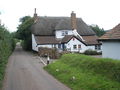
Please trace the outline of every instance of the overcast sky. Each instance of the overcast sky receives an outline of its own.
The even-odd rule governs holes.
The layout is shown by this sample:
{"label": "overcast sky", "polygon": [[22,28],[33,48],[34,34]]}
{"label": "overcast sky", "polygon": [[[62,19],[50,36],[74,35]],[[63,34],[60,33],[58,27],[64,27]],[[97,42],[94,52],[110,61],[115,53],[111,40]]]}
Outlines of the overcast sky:
{"label": "overcast sky", "polygon": [[120,23],[120,0],[1,0],[0,3],[0,13],[1,11],[0,19],[2,19],[2,23],[4,23],[9,30],[10,31],[16,31],[16,27],[17,27],[19,23],[19,19],[24,16],[28,15],[33,16],[34,12],[34,8],[37,8],[37,12],[39,16],[70,16],[71,11],[74,11],[76,14],[76,16],[82,18],[86,23],[90,25],[91,24],[96,24],[102,28],[103,28],[106,30],[113,28],[115,26]]}

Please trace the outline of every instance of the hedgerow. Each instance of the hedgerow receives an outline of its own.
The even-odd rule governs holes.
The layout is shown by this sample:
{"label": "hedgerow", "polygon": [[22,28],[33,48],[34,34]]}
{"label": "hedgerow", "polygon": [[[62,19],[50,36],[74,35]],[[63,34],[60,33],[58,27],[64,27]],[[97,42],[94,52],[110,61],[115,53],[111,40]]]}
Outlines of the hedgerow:
{"label": "hedgerow", "polygon": [[15,47],[15,43],[11,33],[10,34],[4,26],[0,26],[0,87],[1,89],[2,81],[4,77],[5,70],[8,58],[14,49]]}

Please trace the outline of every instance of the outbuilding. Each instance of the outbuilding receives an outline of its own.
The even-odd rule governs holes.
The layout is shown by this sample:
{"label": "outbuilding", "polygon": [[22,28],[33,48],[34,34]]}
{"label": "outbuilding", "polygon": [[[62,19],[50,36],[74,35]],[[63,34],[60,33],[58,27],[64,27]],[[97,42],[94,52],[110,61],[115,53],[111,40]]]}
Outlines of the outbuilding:
{"label": "outbuilding", "polygon": [[120,61],[120,24],[118,24],[118,25],[114,27],[114,28],[107,32],[106,31],[106,35],[105,33],[101,38],[100,36],[99,41],[101,41],[102,43],[102,57],[106,58],[119,59]]}

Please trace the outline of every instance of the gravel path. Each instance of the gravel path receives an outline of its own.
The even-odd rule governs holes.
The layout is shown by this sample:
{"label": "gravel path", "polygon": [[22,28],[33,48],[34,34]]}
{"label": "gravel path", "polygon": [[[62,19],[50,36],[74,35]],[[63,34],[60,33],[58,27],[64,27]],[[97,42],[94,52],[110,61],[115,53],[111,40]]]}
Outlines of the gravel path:
{"label": "gravel path", "polygon": [[43,65],[40,61],[38,57],[33,55],[32,53],[23,51],[20,46],[17,46],[15,50],[11,56],[10,56],[6,72],[3,88],[3,90],[70,90],[69,88],[62,84],[53,77],[47,73],[47,72],[43,70]]}

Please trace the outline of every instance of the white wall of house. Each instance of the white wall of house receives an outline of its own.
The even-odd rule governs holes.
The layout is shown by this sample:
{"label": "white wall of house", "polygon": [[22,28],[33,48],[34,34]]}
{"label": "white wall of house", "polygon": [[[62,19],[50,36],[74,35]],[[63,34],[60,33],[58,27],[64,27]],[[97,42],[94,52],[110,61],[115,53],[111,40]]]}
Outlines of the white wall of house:
{"label": "white wall of house", "polygon": [[120,42],[119,42],[115,41],[117,42],[113,41],[109,41],[111,42],[107,41],[105,42],[104,40],[102,43],[102,56],[105,58],[111,58],[116,59],[120,59]]}
{"label": "white wall of house", "polygon": [[50,48],[54,48],[54,47],[58,48],[58,45],[47,44],[45,45],[38,45],[38,49],[39,47]]}
{"label": "white wall of house", "polygon": [[[74,38],[73,40],[73,38],[66,44],[64,45],[66,45],[66,49],[72,52],[79,52],[83,53],[85,50],[90,49],[95,50],[95,46],[87,46],[78,40],[79,39]],[[74,45],[76,45],[76,49],[75,50]],[[78,45],[82,46],[80,47],[82,48],[78,48],[79,46]]]}
{"label": "white wall of house", "polygon": [[[69,42],[65,44],[67,50],[73,52],[81,52],[82,53],[86,50],[90,49],[95,50],[95,46],[87,46],[78,40],[79,39],[74,38],[74,39],[73,41],[73,37]],[[38,45],[37,44],[35,40],[35,38],[33,34],[32,35],[32,50],[37,51],[38,51],[38,48],[41,47],[53,48],[54,47],[58,48],[58,44],[55,45],[55,46],[52,44]],[[60,49],[59,47],[59,50],[62,50],[62,44]],[[76,45],[76,49],[75,50],[74,45]],[[82,48],[78,48],[79,46],[78,45],[82,46],[80,47]]]}
{"label": "white wall of house", "polygon": [[34,35],[33,33],[32,36],[32,50],[37,51],[38,53],[38,48],[41,47],[51,48],[55,47],[58,48],[58,47],[57,43],[56,45],[50,44],[41,45],[37,45]]}
{"label": "white wall of house", "polygon": [[32,50],[37,51],[38,51],[37,42],[36,44],[35,38],[33,33],[32,35]]}
{"label": "white wall of house", "polygon": [[56,30],[55,33],[56,38],[62,38],[66,35],[73,35],[73,31],[71,30]]}

